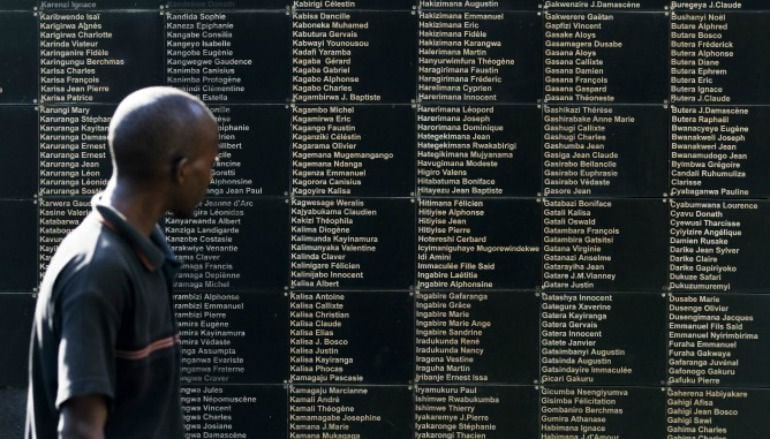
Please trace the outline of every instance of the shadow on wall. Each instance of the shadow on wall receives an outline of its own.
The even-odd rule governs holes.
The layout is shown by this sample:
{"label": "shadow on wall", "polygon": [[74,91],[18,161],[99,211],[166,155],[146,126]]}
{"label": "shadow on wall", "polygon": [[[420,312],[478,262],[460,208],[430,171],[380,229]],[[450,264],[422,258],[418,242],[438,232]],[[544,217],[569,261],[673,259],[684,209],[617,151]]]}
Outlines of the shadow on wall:
{"label": "shadow on wall", "polygon": [[24,422],[26,402],[26,389],[8,388],[0,388],[0,430],[3,438],[14,439],[22,439],[24,431]]}

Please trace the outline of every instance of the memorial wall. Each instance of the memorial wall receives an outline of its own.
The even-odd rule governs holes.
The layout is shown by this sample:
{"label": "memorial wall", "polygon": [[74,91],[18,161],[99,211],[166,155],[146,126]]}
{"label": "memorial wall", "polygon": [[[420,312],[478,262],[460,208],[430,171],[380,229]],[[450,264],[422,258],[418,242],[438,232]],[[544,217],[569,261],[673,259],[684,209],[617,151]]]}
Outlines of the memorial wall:
{"label": "memorial wall", "polygon": [[21,437],[28,336],[37,283],[61,238],[90,210],[90,198],[110,177],[105,135],[113,109],[124,95],[145,85],[168,84],[196,94],[208,104],[220,124],[220,158],[208,196],[193,219],[166,218],[164,228],[184,267],[176,281],[174,305],[181,332],[183,399],[188,438],[419,439],[765,439],[770,437],[770,3],[765,1],[335,0],[262,0],[202,1],[116,0],[68,1],[4,0],[0,3],[0,250],[1,428],[12,437]]}

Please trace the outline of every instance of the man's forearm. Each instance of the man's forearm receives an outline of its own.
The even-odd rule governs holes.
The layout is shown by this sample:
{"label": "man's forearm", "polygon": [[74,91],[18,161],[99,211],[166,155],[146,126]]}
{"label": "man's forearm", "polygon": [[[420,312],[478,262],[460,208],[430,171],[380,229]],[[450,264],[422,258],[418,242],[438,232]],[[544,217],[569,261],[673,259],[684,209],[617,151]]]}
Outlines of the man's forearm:
{"label": "man's forearm", "polygon": [[104,397],[97,395],[90,395],[71,399],[63,404],[59,420],[58,429],[58,435],[59,439],[104,439],[104,427],[107,417],[107,409]]}

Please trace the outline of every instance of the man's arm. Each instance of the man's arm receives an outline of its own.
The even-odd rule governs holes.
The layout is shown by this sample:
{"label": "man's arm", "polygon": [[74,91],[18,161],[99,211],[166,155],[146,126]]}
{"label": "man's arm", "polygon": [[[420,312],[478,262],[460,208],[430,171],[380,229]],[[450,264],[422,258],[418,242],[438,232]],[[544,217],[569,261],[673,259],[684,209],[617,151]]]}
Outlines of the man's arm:
{"label": "man's arm", "polygon": [[73,397],[62,404],[58,426],[58,439],[104,439],[104,426],[106,422],[108,413],[105,398],[100,395],[90,395]]}

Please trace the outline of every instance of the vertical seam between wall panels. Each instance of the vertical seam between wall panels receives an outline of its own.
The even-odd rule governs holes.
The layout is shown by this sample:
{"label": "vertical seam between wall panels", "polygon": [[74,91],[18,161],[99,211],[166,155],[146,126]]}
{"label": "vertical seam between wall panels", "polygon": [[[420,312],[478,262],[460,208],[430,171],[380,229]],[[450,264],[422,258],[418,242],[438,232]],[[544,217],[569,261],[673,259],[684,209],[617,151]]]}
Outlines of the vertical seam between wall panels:
{"label": "vertical seam between wall panels", "polygon": [[[671,29],[673,17],[673,11],[669,8],[668,13],[664,13],[666,28],[666,90],[666,102],[668,102],[664,109],[664,113],[666,117],[666,131],[667,135],[665,140],[666,162],[666,183],[665,188],[667,196],[671,197],[671,158],[672,152],[671,95]],[[670,317],[668,310],[667,303],[670,299],[668,296],[672,294],[669,284],[670,278],[670,266],[666,263],[665,275],[663,288],[662,301],[662,305],[664,312],[663,319],[665,326],[667,329]],[[663,374],[661,382],[661,391],[665,392],[669,382],[668,370],[669,356],[668,349],[664,349],[664,357]],[[664,209],[666,212],[666,224],[668,224],[671,214],[670,204],[664,197],[660,200],[665,205]],[[669,331],[664,329],[664,338],[665,346],[669,346],[669,340],[670,336]],[[670,260],[671,245],[667,245],[666,261]],[[664,402],[664,411],[668,403]],[[671,234],[667,229],[667,234]]]}
{"label": "vertical seam between wall panels", "polygon": [[413,127],[413,160],[412,165],[413,175],[412,202],[414,218],[413,241],[413,263],[414,268],[411,291],[412,295],[412,351],[413,355],[412,360],[411,394],[412,400],[412,417],[409,428],[410,433],[412,438],[416,437],[417,409],[416,399],[417,389],[417,316],[418,286],[418,255],[419,199],[418,176],[418,133],[417,122],[419,107],[419,54],[420,32],[420,11],[418,7],[420,0],[415,0],[414,10],[414,64],[413,69],[415,82],[414,87],[414,93],[411,107],[414,122]]}
{"label": "vertical seam between wall panels", "polygon": [[542,424],[540,418],[542,411],[542,405],[540,396],[542,383],[541,375],[542,363],[542,357],[540,353],[542,349],[542,315],[541,311],[543,302],[544,266],[544,239],[545,235],[544,212],[544,197],[545,193],[544,174],[544,146],[545,124],[544,118],[545,110],[545,51],[546,47],[545,30],[545,9],[538,8],[541,37],[541,69],[540,73],[541,87],[539,100],[540,135],[538,142],[538,160],[540,165],[539,186],[539,195],[535,199],[540,221],[539,233],[540,241],[540,259],[538,283],[535,287],[535,304],[537,327],[537,343],[536,360],[537,364],[535,385],[533,389],[536,400],[537,413],[536,432],[536,437],[541,437]]}
{"label": "vertical seam between wall panels", "polygon": [[[34,106],[36,122],[36,137],[37,179],[33,201],[35,208],[36,217],[35,244],[36,248],[35,267],[35,286],[41,281],[41,265],[40,245],[41,223],[40,219],[41,215],[40,184],[40,173],[41,169],[40,150],[40,107],[41,103],[40,56],[40,12],[39,7],[37,13],[33,13],[33,17],[35,24],[36,34],[35,38],[36,44],[36,55],[37,62],[35,74],[36,78],[36,97],[33,102]],[[39,293],[37,287],[33,287],[33,292]]]}

